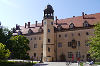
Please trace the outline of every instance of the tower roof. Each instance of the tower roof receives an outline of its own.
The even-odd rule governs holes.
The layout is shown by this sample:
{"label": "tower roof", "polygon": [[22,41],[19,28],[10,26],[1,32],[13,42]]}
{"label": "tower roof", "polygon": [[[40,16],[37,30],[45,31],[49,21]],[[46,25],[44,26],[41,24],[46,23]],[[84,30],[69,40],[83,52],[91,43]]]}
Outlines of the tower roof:
{"label": "tower roof", "polygon": [[51,5],[47,5],[44,10],[45,13],[53,13],[54,11],[52,6]]}

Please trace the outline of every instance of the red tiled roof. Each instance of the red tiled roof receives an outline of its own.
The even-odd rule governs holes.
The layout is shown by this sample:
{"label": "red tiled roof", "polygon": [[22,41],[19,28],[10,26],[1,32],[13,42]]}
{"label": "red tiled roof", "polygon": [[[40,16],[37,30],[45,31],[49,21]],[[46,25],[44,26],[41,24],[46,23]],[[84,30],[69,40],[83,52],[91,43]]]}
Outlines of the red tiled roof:
{"label": "red tiled roof", "polygon": [[[64,28],[68,29],[70,24],[73,23],[75,27],[83,27],[84,20],[85,21],[86,21],[91,25],[93,25],[97,23],[98,22],[100,22],[100,13],[95,13],[97,14],[84,15],[85,19],[83,19],[83,16],[79,16],[70,18],[62,19],[58,19],[57,22],[59,24],[64,23],[68,23],[66,25],[62,25],[62,28]],[[23,34],[27,34],[29,29],[31,29],[34,33],[38,32],[38,31],[40,27],[36,27],[35,24],[32,24],[29,26],[34,28],[28,28],[28,26],[26,26],[26,29],[24,26],[20,26],[21,31]],[[37,26],[41,26],[43,24],[39,23],[38,22]],[[56,26],[58,25],[54,24],[55,27],[58,27]],[[54,23],[56,23],[55,20]],[[42,26],[42,28],[43,28],[43,27]],[[18,32],[18,31],[17,30],[17,32]]]}

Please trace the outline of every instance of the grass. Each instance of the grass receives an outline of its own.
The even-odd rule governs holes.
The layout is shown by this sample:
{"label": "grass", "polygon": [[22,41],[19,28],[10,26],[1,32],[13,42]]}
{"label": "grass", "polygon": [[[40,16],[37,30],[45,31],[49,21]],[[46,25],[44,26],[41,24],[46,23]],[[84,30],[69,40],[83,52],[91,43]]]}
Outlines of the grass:
{"label": "grass", "polygon": [[95,64],[100,65],[100,62],[95,62]]}
{"label": "grass", "polygon": [[80,62],[80,66],[83,66],[83,64],[84,63]]}
{"label": "grass", "polygon": [[32,65],[37,63],[35,61],[33,64],[30,62],[20,62],[12,61],[0,60],[0,66],[34,66]]}

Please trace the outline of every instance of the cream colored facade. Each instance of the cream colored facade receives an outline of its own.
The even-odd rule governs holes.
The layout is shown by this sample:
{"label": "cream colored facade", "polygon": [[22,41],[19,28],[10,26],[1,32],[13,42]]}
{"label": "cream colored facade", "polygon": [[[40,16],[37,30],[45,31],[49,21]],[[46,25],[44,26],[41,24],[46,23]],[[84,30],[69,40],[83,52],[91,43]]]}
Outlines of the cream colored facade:
{"label": "cream colored facade", "polygon": [[[89,53],[88,52],[89,48],[89,44],[87,42],[89,41],[89,37],[92,36],[94,36],[94,31],[93,26],[94,28],[93,24],[96,24],[99,20],[100,22],[100,18],[97,17],[100,16],[100,14],[96,14],[92,15],[92,18],[90,17],[91,15],[87,16],[89,15],[84,15],[83,13],[83,15],[79,17],[75,17],[67,19],[66,18],[64,22],[62,19],[60,23],[60,20],[59,20],[55,22],[54,19],[54,15],[53,13],[54,11],[51,5],[47,5],[46,9],[44,11],[44,17],[42,22],[42,26],[37,26],[37,21],[36,24],[35,28],[33,24],[32,28],[29,21],[27,25],[25,22],[25,27],[21,27],[21,28],[23,35],[25,35],[30,41],[29,45],[30,49],[28,52],[31,59],[32,56],[34,59],[35,60],[41,60],[41,57],[44,62],[46,61],[50,62],[48,61],[75,61],[80,60],[87,61],[89,57]],[[66,20],[66,25],[63,25],[63,22],[64,24]],[[95,18],[93,18],[94,15]],[[27,33],[24,32],[26,31]],[[73,20],[73,24],[72,22]],[[43,28],[43,32],[42,30]],[[31,33],[33,34],[30,34]]]}

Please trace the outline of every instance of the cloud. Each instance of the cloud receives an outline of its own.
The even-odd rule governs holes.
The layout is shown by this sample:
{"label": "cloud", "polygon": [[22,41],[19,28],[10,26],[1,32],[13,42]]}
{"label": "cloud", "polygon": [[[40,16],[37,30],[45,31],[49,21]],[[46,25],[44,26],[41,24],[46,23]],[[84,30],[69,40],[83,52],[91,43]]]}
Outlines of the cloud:
{"label": "cloud", "polygon": [[14,7],[18,7],[19,6],[15,4],[17,3],[11,2],[14,0],[0,0],[0,4],[1,3],[5,5]]}

